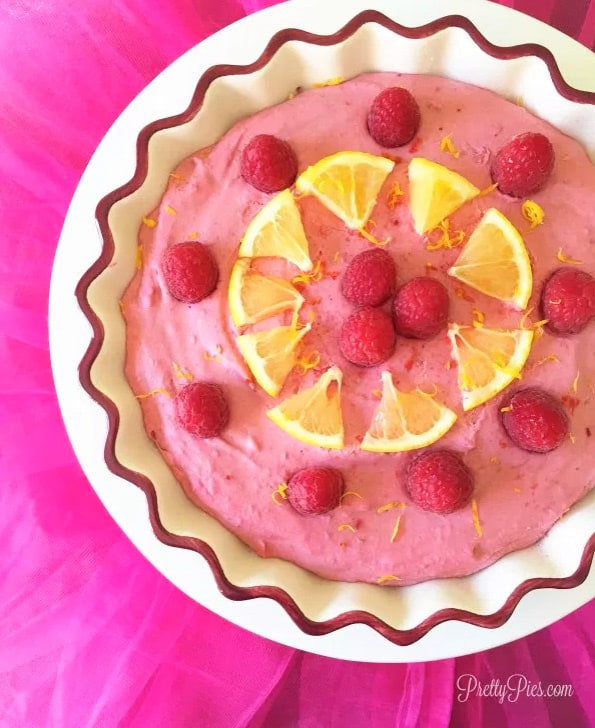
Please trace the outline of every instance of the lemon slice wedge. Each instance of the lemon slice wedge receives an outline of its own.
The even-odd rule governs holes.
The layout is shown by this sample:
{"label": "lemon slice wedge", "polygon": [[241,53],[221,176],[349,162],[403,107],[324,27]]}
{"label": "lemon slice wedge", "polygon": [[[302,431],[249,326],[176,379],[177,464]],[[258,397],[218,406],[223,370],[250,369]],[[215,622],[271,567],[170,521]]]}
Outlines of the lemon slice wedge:
{"label": "lemon slice wedge", "polygon": [[290,190],[286,189],[274,197],[257,213],[248,226],[241,242],[238,254],[240,258],[273,257],[284,258],[296,265],[303,272],[309,271],[312,267],[312,262],[309,255],[309,247],[298,208],[295,199]]}
{"label": "lemon slice wedge", "polygon": [[448,332],[452,347],[452,353],[458,365],[458,386],[462,394],[463,410],[468,411],[490,400],[511,383],[515,378],[519,378],[531,350],[533,331],[523,329],[503,330],[450,324]]}
{"label": "lemon slice wedge", "polygon": [[231,273],[228,294],[228,300],[230,312],[235,327],[256,323],[288,310],[295,312],[299,310],[304,301],[303,297],[299,292],[290,282],[278,277],[266,276],[250,269],[250,259],[240,258],[235,263]]}
{"label": "lemon slice wedge", "polygon": [[439,164],[423,158],[417,157],[410,161],[408,171],[410,186],[410,209],[414,224],[415,231],[421,235],[434,229],[446,218],[460,208],[464,203],[480,194],[480,189],[459,174]]}
{"label": "lemon slice wedge", "polygon": [[522,310],[526,308],[532,292],[533,283],[530,259],[522,237],[516,228],[501,212],[494,208],[489,208],[473,232],[454,265],[447,272],[458,280],[487,295],[513,305]]}
{"label": "lemon slice wedge", "polygon": [[381,401],[373,417],[371,425],[362,442],[360,449],[373,452],[403,452],[428,446],[440,439],[448,432],[457,420],[457,415],[451,410],[438,402],[430,395],[420,390],[405,392],[396,389],[390,372],[384,370],[381,375],[383,386]]}
{"label": "lemon slice wedge", "polygon": [[342,449],[344,445],[344,434],[341,405],[341,393],[342,371],[337,367],[332,367],[323,373],[314,385],[284,400],[276,407],[266,412],[269,418],[288,434],[300,442],[326,449]]}
{"label": "lemon slice wedge", "polygon": [[308,324],[298,331],[294,326],[281,326],[258,332],[241,335],[237,337],[237,343],[242,355],[255,379],[265,392],[271,396],[277,396],[282,388],[289,374],[297,362],[297,347],[303,338],[311,329],[312,325]]}
{"label": "lemon slice wedge", "polygon": [[394,167],[394,162],[384,157],[356,151],[344,151],[325,157],[304,171],[296,180],[296,189],[303,194],[310,194],[318,198],[320,202],[338,217],[349,227],[356,230],[362,230],[368,221],[383,183]]}

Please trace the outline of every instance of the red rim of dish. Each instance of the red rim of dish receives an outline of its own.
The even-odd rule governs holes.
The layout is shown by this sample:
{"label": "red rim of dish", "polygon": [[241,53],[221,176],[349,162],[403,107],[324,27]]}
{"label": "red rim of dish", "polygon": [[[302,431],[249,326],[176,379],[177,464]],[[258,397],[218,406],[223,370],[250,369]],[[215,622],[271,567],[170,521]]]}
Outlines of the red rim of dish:
{"label": "red rim of dish", "polygon": [[547,66],[554,85],[560,95],[572,101],[595,104],[595,93],[574,89],[565,82],[552,53],[540,44],[530,43],[502,48],[489,42],[468,18],[456,15],[447,16],[415,28],[403,26],[377,11],[368,10],[358,14],[333,35],[319,35],[296,29],[286,29],[274,34],[259,58],[249,65],[217,65],[208,69],[199,79],[188,108],[182,114],[154,121],[142,129],[136,141],[136,172],[127,183],[106,195],[97,205],[96,215],[103,241],[102,254],[82,277],[76,288],[77,299],[93,330],[92,340],[79,366],[80,381],[84,389],[107,413],[109,425],[104,451],[106,463],[112,472],[141,488],[147,497],[151,525],[157,538],[166,545],[192,550],[202,555],[209,564],[219,589],[227,598],[240,601],[261,597],[272,599],[281,605],[301,630],[310,635],[324,635],[351,624],[366,624],[397,645],[405,646],[416,642],[436,626],[446,621],[455,620],[486,628],[498,628],[509,619],[522,597],[532,590],[546,588],[569,589],[580,585],[587,577],[595,550],[595,533],[587,542],[579,565],[574,573],[566,577],[528,579],[516,587],[498,611],[484,615],[457,608],[446,608],[433,613],[413,628],[401,630],[393,627],[371,613],[361,610],[345,612],[321,622],[308,618],[289,594],[281,588],[268,585],[241,587],[230,582],[212,548],[198,538],[178,536],[167,531],[160,521],[155,487],[149,478],[125,467],[116,459],[115,446],[119,423],[119,413],[115,404],[92,384],[91,368],[104,343],[104,331],[102,323],[89,304],[87,294],[89,286],[108,266],[114,253],[114,243],[108,223],[108,214],[113,204],[136,191],[142,184],[147,174],[149,140],[155,132],[185,124],[197,114],[209,85],[217,78],[230,75],[246,75],[263,68],[282,45],[290,41],[298,41],[321,46],[330,46],[346,40],[365,24],[374,23],[408,39],[423,39],[451,27],[463,29],[483,52],[498,59],[513,59],[532,56],[540,58]]}

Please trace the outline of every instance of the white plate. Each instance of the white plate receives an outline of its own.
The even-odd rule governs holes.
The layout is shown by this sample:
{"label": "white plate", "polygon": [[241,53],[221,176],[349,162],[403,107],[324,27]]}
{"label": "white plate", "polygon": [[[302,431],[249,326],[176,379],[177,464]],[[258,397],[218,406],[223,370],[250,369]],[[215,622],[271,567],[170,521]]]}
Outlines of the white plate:
{"label": "white plate", "polygon": [[[547,26],[503,7],[474,0],[450,0],[446,2],[420,0],[395,12],[393,2],[349,0],[326,10],[319,2],[296,0],[255,14],[213,35],[180,58],[144,89],[113,125],[98,147],[76,191],[63,230],[54,264],[50,300],[50,342],[55,382],[68,433],[82,467],[109,512],[139,549],[164,575],[195,600],[233,622],[259,634],[295,647],[330,656],[367,661],[405,661],[438,659],[492,647],[533,632],[579,607],[595,595],[595,576],[593,571],[583,584],[571,590],[537,590],[524,597],[510,619],[501,627],[489,630],[457,622],[443,622],[414,644],[399,648],[364,625],[352,625],[326,635],[309,636],[296,627],[279,604],[265,598],[236,603],[221,596],[206,561],[194,552],[164,546],[154,535],[148,519],[145,496],[140,490],[108,471],[103,455],[107,426],[105,412],[86,395],[79,383],[77,369],[90,340],[90,328],[72,293],[83,272],[97,259],[101,246],[94,217],[96,203],[108,192],[128,181],[135,169],[135,146],[138,133],[147,123],[185,110],[201,72],[216,64],[247,64],[256,59],[274,32],[291,26],[322,34],[334,32],[361,10],[375,8],[405,25],[416,26],[445,15],[459,14],[469,18],[490,41],[503,46],[535,41],[553,51],[568,84],[587,90],[595,90],[595,58],[589,51]],[[567,574],[572,573],[578,564],[569,562]]]}

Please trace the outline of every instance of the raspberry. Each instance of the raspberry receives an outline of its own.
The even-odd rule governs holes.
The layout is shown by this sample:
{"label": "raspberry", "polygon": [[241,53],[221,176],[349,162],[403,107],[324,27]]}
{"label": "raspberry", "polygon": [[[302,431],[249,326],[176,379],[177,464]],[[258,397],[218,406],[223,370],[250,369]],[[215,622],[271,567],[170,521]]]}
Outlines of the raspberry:
{"label": "raspberry", "polygon": [[543,187],[552,173],[555,157],[554,150],[549,140],[543,134],[528,132],[515,137],[497,152],[492,163],[491,172],[492,179],[503,193],[515,197],[523,197],[536,192]]}
{"label": "raspberry", "polygon": [[396,268],[392,258],[385,250],[377,248],[367,250],[355,256],[346,269],[342,279],[341,290],[344,297],[351,303],[361,306],[377,306],[383,303],[393,294],[395,286]]}
{"label": "raspberry", "polygon": [[205,246],[196,242],[182,242],[167,248],[163,256],[161,266],[166,285],[170,295],[180,301],[187,303],[196,303],[211,294],[217,286],[219,275],[217,265],[209,249]]}
{"label": "raspberry", "polygon": [[309,467],[301,470],[293,474],[288,482],[287,495],[288,501],[297,512],[304,515],[318,515],[330,511],[338,506],[345,487],[342,474],[333,468],[325,467]]}
{"label": "raspberry", "polygon": [[569,426],[569,421],[560,401],[546,391],[534,387],[530,387],[516,391],[503,400],[502,405],[507,411],[501,412],[501,418],[503,426],[513,443],[524,450],[537,453],[546,453],[558,447],[568,434]]}
{"label": "raspberry", "polygon": [[436,450],[421,454],[411,461],[406,476],[406,489],[411,499],[416,505],[424,510],[442,514],[451,513],[462,508],[470,501],[474,486],[474,479],[472,473],[463,462],[459,455],[447,450]]}
{"label": "raspberry", "polygon": [[402,286],[396,293],[393,305],[394,321],[396,333],[408,338],[425,339],[433,337],[446,325],[449,311],[449,300],[447,291],[443,284],[431,277],[419,277],[411,280]]}
{"label": "raspberry", "polygon": [[243,151],[241,161],[241,174],[245,181],[257,189],[268,193],[282,190],[292,185],[297,175],[297,158],[288,143],[274,136],[266,134],[254,136]]}
{"label": "raspberry", "polygon": [[341,352],[348,361],[359,366],[369,367],[377,365],[387,360],[393,354],[395,343],[395,334],[390,316],[379,308],[365,307],[356,311],[347,318],[342,327],[339,344]]}
{"label": "raspberry", "polygon": [[541,309],[543,318],[548,320],[547,328],[554,334],[576,334],[583,330],[595,315],[595,279],[586,272],[569,267],[556,269],[543,286],[541,297]]}
{"label": "raspberry", "polygon": [[368,114],[367,124],[369,133],[378,144],[384,147],[396,147],[404,145],[411,141],[419,129],[421,117],[419,107],[415,99],[407,89],[399,87],[392,87],[384,90],[377,95],[373,101]]}
{"label": "raspberry", "polygon": [[200,438],[210,438],[218,436],[228,424],[230,415],[228,403],[222,388],[218,384],[207,382],[192,382],[184,387],[176,396],[175,403],[177,417],[179,422],[186,431]]}

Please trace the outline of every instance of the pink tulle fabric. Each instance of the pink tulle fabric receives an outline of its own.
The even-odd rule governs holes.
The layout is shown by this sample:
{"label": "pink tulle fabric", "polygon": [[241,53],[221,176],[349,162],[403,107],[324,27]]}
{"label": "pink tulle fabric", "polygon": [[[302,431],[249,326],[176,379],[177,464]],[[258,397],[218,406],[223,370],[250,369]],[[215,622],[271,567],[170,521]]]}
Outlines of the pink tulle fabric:
{"label": "pink tulle fabric", "polygon": [[[47,330],[47,296],[53,256],[68,203],[90,154],[118,114],[146,83],[184,51],[219,28],[275,1],[249,0],[2,0],[0,7],[0,456],[0,723],[3,728],[132,728],[331,727],[556,726],[595,726],[594,670],[595,644],[595,605],[587,606],[548,629],[513,644],[470,657],[425,664],[375,665],[337,661],[299,652],[252,635],[218,617],[183,596],[142,558],[107,515],[78,466],[61,423],[50,371]],[[525,697],[501,704],[496,698],[456,700],[456,677],[471,672],[484,683],[519,672],[534,682],[573,684],[574,697],[550,700]],[[509,0],[505,3],[551,23],[592,48],[595,43],[595,0]]]}

